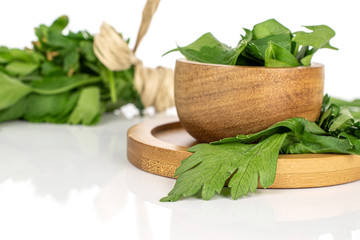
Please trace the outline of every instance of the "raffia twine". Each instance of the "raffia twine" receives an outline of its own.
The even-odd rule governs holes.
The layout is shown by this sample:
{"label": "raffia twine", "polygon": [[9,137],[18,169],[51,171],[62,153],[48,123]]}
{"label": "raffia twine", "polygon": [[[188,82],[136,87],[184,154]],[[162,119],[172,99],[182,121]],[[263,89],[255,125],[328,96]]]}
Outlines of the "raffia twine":
{"label": "raffia twine", "polygon": [[136,43],[134,48],[132,51],[125,41],[116,31],[113,27],[106,23],[103,23],[100,29],[100,33],[95,35],[94,40],[94,51],[99,60],[109,69],[113,71],[120,71],[125,70],[134,65],[135,69],[134,80],[134,85],[136,89],[140,94],[142,103],[145,107],[154,106],[157,111],[163,111],[170,107],[174,106],[174,73],[172,69],[163,67],[152,68],[144,67],[142,61],[136,57],[135,53],[140,43],[148,29],[152,18],[159,4],[160,0],[148,0],[143,10],[142,21],[139,30]]}

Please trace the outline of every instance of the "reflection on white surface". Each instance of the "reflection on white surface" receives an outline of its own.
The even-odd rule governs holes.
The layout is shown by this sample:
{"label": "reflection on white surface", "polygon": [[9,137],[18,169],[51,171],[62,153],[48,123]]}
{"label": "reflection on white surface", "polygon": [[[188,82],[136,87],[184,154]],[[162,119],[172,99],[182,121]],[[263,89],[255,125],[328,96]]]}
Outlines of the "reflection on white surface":
{"label": "reflection on white surface", "polygon": [[[356,239],[360,239],[357,233],[360,228],[360,195],[355,190],[360,188],[360,182],[337,186],[322,188],[287,190],[276,189],[260,190],[248,197],[236,201],[232,200],[226,191],[222,196],[206,202],[199,200],[195,197],[175,203],[158,203],[172,209],[171,226],[171,239],[181,239],[183,235],[189,235],[193,239],[200,239],[204,236],[208,236],[212,239],[216,239],[216,236],[233,237],[241,235],[243,239]],[[139,187],[135,182],[132,174],[128,174],[129,190],[135,192],[139,197],[152,201]],[[148,180],[141,183],[147,182],[149,189],[152,181]],[[169,182],[168,187],[172,188],[172,183]],[[153,177],[149,175],[149,179]]]}
{"label": "reflection on white surface", "polygon": [[0,227],[0,239],[128,239],[132,240],[191,239],[230,239],[331,240],[360,239],[360,181],[339,186],[320,188],[292,190],[280,189],[259,190],[248,197],[233,201],[227,191],[209,201],[203,201],[195,197],[173,203],[160,203],[159,199],[167,194],[175,180],[147,173],[136,168],[126,160],[126,130],[141,119],[126,120],[109,114],[98,126],[91,127],[13,122],[0,124]]}

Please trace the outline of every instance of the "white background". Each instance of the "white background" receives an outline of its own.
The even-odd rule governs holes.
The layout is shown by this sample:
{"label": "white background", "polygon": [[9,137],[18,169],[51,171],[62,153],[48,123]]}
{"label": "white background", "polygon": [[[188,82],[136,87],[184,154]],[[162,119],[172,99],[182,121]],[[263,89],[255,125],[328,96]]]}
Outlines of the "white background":
{"label": "white background", "polygon": [[[103,240],[121,239],[132,240],[253,239],[286,240],[290,239],[307,240],[360,240],[359,220],[360,216],[360,181],[333,187],[302,189],[259,190],[248,197],[234,201],[229,197],[217,196],[210,201],[201,201],[195,197],[174,203],[160,203],[159,199],[167,194],[173,186],[175,180],[150,174],[136,168],[126,160],[126,130],[140,119],[126,120],[113,115],[106,115],[99,125],[93,127],[46,124],[31,124],[26,122],[14,121],[0,124],[0,239],[13,240],[33,239],[42,240],[72,239]],[[243,27],[250,28],[255,24],[270,18],[275,18],[293,31],[302,30],[301,25],[312,25],[327,24],[338,33],[331,43],[340,51],[322,50],[313,59],[326,65],[326,82],[325,91],[335,96],[350,99],[360,97],[359,88],[358,44],[360,37],[358,25],[360,17],[357,1],[304,0],[300,1],[278,0],[247,1],[233,0],[162,0],[151,26],[138,51],[138,55],[148,67],[160,65],[174,67],[175,59],[181,57],[177,52],[162,58],[163,53],[175,47],[175,43],[186,45],[210,30],[220,41],[233,46],[237,43]],[[2,0],[0,7],[0,45],[23,48],[36,38],[32,29],[41,23],[49,24],[60,15],[65,14],[70,17],[69,29],[74,31],[85,29],[96,34],[102,22],[106,21],[131,40],[133,46],[137,33],[145,0],[101,0],[63,0],[59,1],[43,0]]]}
{"label": "white background", "polygon": [[[324,49],[316,54],[313,60],[325,64],[326,70],[325,92],[333,96],[349,99],[360,97],[359,88],[359,50],[358,44],[360,37],[359,27],[360,17],[357,1],[353,0],[338,1],[330,0],[305,0],[299,1],[277,0],[255,0],[251,1],[229,0],[162,0],[151,25],[148,33],[141,44],[137,54],[147,66],[153,67],[160,65],[174,68],[175,59],[182,56],[178,53],[173,53],[164,57],[160,55],[175,47],[177,42],[180,46],[187,45],[206,32],[211,32],[221,41],[232,46],[237,45],[243,27],[252,28],[255,24],[271,18],[275,18],[293,31],[306,30],[301,26],[326,24],[334,29],[337,34],[331,42],[333,46],[338,47],[339,51]],[[141,13],[146,0],[133,0],[129,1],[121,0],[63,0],[59,1],[45,0],[12,0],[10,1],[2,1],[0,19],[0,45],[15,47],[31,46],[30,42],[36,38],[32,30],[41,23],[49,24],[57,17],[66,13],[70,18],[69,29],[74,31],[85,29],[93,33],[97,33],[102,22],[107,22],[132,40],[130,46],[134,45],[141,18]]]}

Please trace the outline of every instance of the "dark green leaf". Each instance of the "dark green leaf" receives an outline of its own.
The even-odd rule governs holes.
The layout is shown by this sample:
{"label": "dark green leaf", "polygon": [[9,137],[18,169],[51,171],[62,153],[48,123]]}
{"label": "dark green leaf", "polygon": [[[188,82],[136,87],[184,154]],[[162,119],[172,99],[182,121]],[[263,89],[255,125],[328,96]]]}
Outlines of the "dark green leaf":
{"label": "dark green leaf", "polygon": [[63,67],[64,71],[68,73],[70,76],[74,73],[78,71],[80,68],[80,56],[79,52],[77,48],[72,48],[68,50],[67,50],[64,56],[63,62],[64,60]]}
{"label": "dark green leaf", "polygon": [[54,21],[50,27],[50,30],[52,30],[60,32],[65,29],[69,22],[69,20],[67,16],[63,15],[64,16],[61,16]]}
{"label": "dark green leaf", "polygon": [[276,134],[257,144],[255,144],[253,148],[248,151],[246,151],[242,157],[248,163],[238,167],[238,168],[236,173],[231,178],[228,186],[231,188],[231,194],[234,200],[239,197],[244,196],[250,191],[255,192],[258,186],[258,180],[260,185],[265,188],[271,186],[274,182],[276,173],[277,163],[280,148],[282,145],[287,135],[288,134]]}
{"label": "dark green leaf", "polygon": [[78,92],[73,94],[69,92],[59,94],[49,95],[32,94],[28,96],[27,101],[27,106],[26,111],[24,115],[24,119],[33,122],[41,122],[64,123],[67,121],[68,116],[75,106],[75,105],[79,96]]}
{"label": "dark green leaf", "polygon": [[291,41],[291,51],[292,55],[297,56],[297,53],[298,55],[300,45],[293,41]]}
{"label": "dark green leaf", "polygon": [[245,36],[241,35],[242,39],[242,40],[239,42],[244,41],[248,42],[252,40],[253,36],[252,31],[248,29],[244,28],[243,29],[245,32]]}
{"label": "dark green leaf", "polygon": [[309,48],[308,46],[303,46],[300,51],[296,56],[297,60],[300,61],[303,66],[309,66],[311,65],[311,61],[313,56],[317,51],[319,49],[314,48],[310,49]]}
{"label": "dark green leaf", "polygon": [[91,62],[96,62],[97,58],[93,50],[93,43],[89,41],[80,41],[79,44],[80,49],[80,53],[84,56],[85,60]]}
{"label": "dark green leaf", "polygon": [[344,131],[339,134],[339,137],[343,137],[347,139],[350,143],[352,145],[352,149],[348,151],[350,152],[348,153],[360,155],[360,140],[359,136],[355,136],[348,133]]}
{"label": "dark green leaf", "polygon": [[97,87],[86,87],[88,88],[83,88],[80,93],[80,96],[77,103],[75,108],[72,112],[67,122],[71,124],[77,124],[92,125],[96,123],[100,120],[101,113],[100,104],[100,89]]}
{"label": "dark green leaf", "polygon": [[295,67],[299,66],[299,63],[297,59],[292,55],[290,51],[282,47],[275,43],[271,42],[270,41],[267,49],[265,53],[265,66],[268,67]]}
{"label": "dark green leaf", "polygon": [[313,54],[309,55],[308,55],[303,58],[300,60],[303,66],[309,66],[311,65],[311,61],[313,56]]}
{"label": "dark green leaf", "polygon": [[115,84],[115,81],[114,72],[104,67],[101,69],[101,73],[102,79],[108,86],[108,88],[110,93],[111,101],[114,103],[118,102],[117,101],[117,88]]}
{"label": "dark green leaf", "polygon": [[5,68],[7,72],[13,76],[24,76],[30,74],[40,67],[39,66],[37,63],[27,62],[13,61],[9,63],[8,63]]}
{"label": "dark green leaf", "polygon": [[263,140],[275,134],[281,134],[291,132],[298,138],[301,136],[304,131],[315,134],[320,135],[326,134],[326,132],[313,122],[310,122],[302,118],[291,118],[277,123],[266,129],[257,133],[252,134],[248,135],[239,135],[235,137],[222,139],[222,140],[210,143],[214,145],[227,143],[232,142],[249,143],[253,143],[259,140]]}
{"label": "dark green leaf", "polygon": [[351,152],[352,146],[347,139],[342,139],[331,136],[325,136],[312,134],[304,131],[301,136],[294,141],[290,146],[284,146],[281,151],[282,153],[291,154],[317,153],[338,153],[347,154]]}
{"label": "dark green leaf", "polygon": [[87,75],[82,75],[78,74],[78,75],[70,77],[62,76],[46,77],[38,81],[35,81],[31,82],[32,91],[41,94],[48,95],[52,94],[56,94],[71,90],[78,87],[85,86],[92,84],[97,83],[101,81],[101,78]]}
{"label": "dark green leaf", "polygon": [[44,76],[51,76],[49,75],[55,76],[53,75],[60,76],[66,76],[67,73],[63,70],[63,68],[57,65],[52,62],[48,61],[45,61],[41,66],[41,74]]}
{"label": "dark green leaf", "polygon": [[236,65],[245,66],[262,66],[264,65],[264,61],[255,58],[249,55],[245,55],[244,53],[240,55],[239,56],[237,60]]}
{"label": "dark green leaf", "polygon": [[330,39],[334,37],[336,32],[329,27],[325,25],[319,25],[317,26],[304,26],[308,29],[313,31],[309,33],[301,31],[295,32],[294,33],[293,41],[297,42],[299,45],[306,46],[311,46],[317,49],[324,48],[328,48],[332,49],[337,50],[337,48],[333,47],[329,44]]}
{"label": "dark green leaf", "polygon": [[300,50],[301,51],[298,51],[296,55],[294,55],[298,61],[302,61],[300,60],[303,59],[306,55],[307,51],[308,53],[309,46],[302,46]]}
{"label": "dark green leaf", "polygon": [[255,25],[252,31],[253,35],[253,39],[259,39],[273,35],[284,34],[291,34],[291,31],[287,28],[274,19],[270,19],[268,20],[263,22]]}
{"label": "dark green leaf", "polygon": [[332,104],[326,108],[324,113],[321,116],[318,123],[320,127],[326,131],[329,131],[330,126],[336,117],[339,115],[340,109],[341,108],[334,104]]}
{"label": "dark green leaf", "polygon": [[[36,43],[40,43],[40,44],[46,41],[47,41],[48,35],[49,27],[43,24],[39,25],[39,26],[35,28],[35,34],[38,38],[39,42]],[[36,44],[35,45],[36,47]]]}
{"label": "dark green leaf", "polygon": [[323,104],[322,110],[322,114],[318,123],[321,127],[332,134],[336,136],[343,131],[351,132],[354,134],[358,127],[357,125],[359,120],[360,114],[359,116],[360,109],[357,105],[357,101],[350,102],[338,99],[325,99],[326,95],[323,100],[327,102],[327,104]]}
{"label": "dark green leaf", "polygon": [[29,52],[23,50],[17,49],[9,49],[9,52],[11,56],[12,61],[19,61],[28,62],[32,62],[32,59],[29,53]]}
{"label": "dark green leaf", "polygon": [[199,144],[189,149],[189,151],[194,152],[190,157],[182,161],[181,165],[176,171],[175,176],[179,175],[174,188],[167,196],[160,201],[177,201],[182,196],[192,196],[201,190],[202,197],[206,200],[211,199],[216,192],[220,193],[224,186],[226,181],[230,178],[229,186],[231,189],[231,194],[234,199],[244,196],[250,191],[254,192],[258,185],[258,180],[263,187],[267,187],[271,185],[275,178],[276,166],[279,150],[287,134],[276,134],[257,144],[252,144],[230,143],[219,145]]}
{"label": "dark green leaf", "polygon": [[[323,98],[323,100],[321,108],[321,114],[323,114],[326,110],[326,109],[330,102],[330,96],[327,94],[325,94]],[[333,99],[332,97],[331,100]]]}
{"label": "dark green leaf", "polygon": [[282,33],[284,34],[274,35],[268,36],[260,39],[254,40],[249,42],[248,45],[247,51],[253,56],[262,60],[265,60],[265,53],[269,45],[270,41],[290,51],[291,47],[290,35],[287,33]]}
{"label": "dark green leaf", "polygon": [[232,48],[220,42],[210,33],[206,33],[194,42],[187,46],[183,47],[179,47],[173,51],[180,51],[188,60],[200,62],[218,64],[231,65],[235,65],[238,57],[244,49],[241,44],[240,47]]}
{"label": "dark green leaf", "polygon": [[27,104],[26,97],[25,97],[21,99],[14,104],[7,108],[0,111],[0,122],[15,120],[21,118],[24,114],[25,113]]}
{"label": "dark green leaf", "polygon": [[8,48],[6,47],[1,46],[0,49],[0,64],[2,64],[10,62],[12,59],[12,57],[10,53]]}
{"label": "dark green leaf", "polygon": [[340,111],[336,118],[334,119],[329,127],[328,131],[333,132],[338,131],[342,131],[354,125],[354,118],[347,107],[342,107],[341,106]]}
{"label": "dark green leaf", "polygon": [[53,31],[49,30],[46,42],[46,44],[56,49],[63,48],[67,49],[71,49],[75,47],[76,46],[74,41],[70,39],[63,35],[62,34],[62,33],[57,31]]}
{"label": "dark green leaf", "polygon": [[100,75],[101,67],[100,68],[99,64],[92,63],[90,62],[85,61],[83,62],[83,66],[82,70],[86,73],[94,74],[99,75]]}
{"label": "dark green leaf", "polygon": [[7,108],[14,104],[22,98],[24,97],[31,92],[31,88],[17,80],[12,78],[5,74],[1,72],[0,73],[0,110],[2,110]]}
{"label": "dark green leaf", "polygon": [[75,33],[71,31],[69,31],[68,37],[74,40],[80,41],[84,40],[88,40],[93,41],[94,38],[93,37],[88,31],[83,30]]}

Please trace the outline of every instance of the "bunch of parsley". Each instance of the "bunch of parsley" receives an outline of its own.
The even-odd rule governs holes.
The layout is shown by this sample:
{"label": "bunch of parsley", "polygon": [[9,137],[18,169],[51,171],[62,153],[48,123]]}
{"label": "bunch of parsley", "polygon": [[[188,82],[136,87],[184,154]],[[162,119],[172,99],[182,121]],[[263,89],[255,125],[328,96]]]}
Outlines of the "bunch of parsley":
{"label": "bunch of parsley", "polygon": [[231,196],[236,199],[256,190],[259,182],[263,188],[271,186],[274,182],[276,173],[277,163],[279,153],[293,154],[316,153],[323,153],[360,154],[360,100],[349,102],[337,99],[331,99],[326,95],[323,101],[322,112],[321,116],[317,122],[311,122],[303,118],[292,118],[277,123],[265,130],[251,135],[240,135],[207,144],[199,144],[187,149],[194,154],[181,162],[181,166],[176,170],[175,177],[178,177],[174,187],[167,197],[162,198],[161,201],[176,201],[183,197],[191,196],[201,191],[202,198],[209,201],[216,193],[220,193],[226,184],[230,189]]}
{"label": "bunch of parsley", "polygon": [[45,122],[79,124],[91,125],[97,123],[104,112],[113,110],[127,103],[134,103],[141,111],[143,107],[139,95],[133,85],[134,69],[132,67],[124,71],[113,72],[106,68],[96,57],[93,50],[93,37],[89,32],[85,31],[62,33],[68,24],[69,20],[67,16],[61,16],[49,26],[41,25],[34,30],[38,40],[33,43],[33,48],[23,50],[0,47],[0,122],[18,119],[23,119],[34,122]]}
{"label": "bunch of parsley", "polygon": [[261,23],[255,25],[252,30],[244,28],[245,36],[241,35],[241,39],[235,48],[233,48],[225,44],[220,42],[210,33],[206,33],[194,42],[184,47],[176,46],[178,47],[164,54],[179,50],[181,54],[189,60],[198,62],[228,65],[263,66],[270,67],[286,67],[309,66],[313,56],[320,48],[338,49],[330,45],[329,40],[335,36],[335,32],[329,27],[325,25],[309,26],[305,27],[313,32],[310,33],[299,31],[293,33],[286,27],[274,19],[270,19]]}

